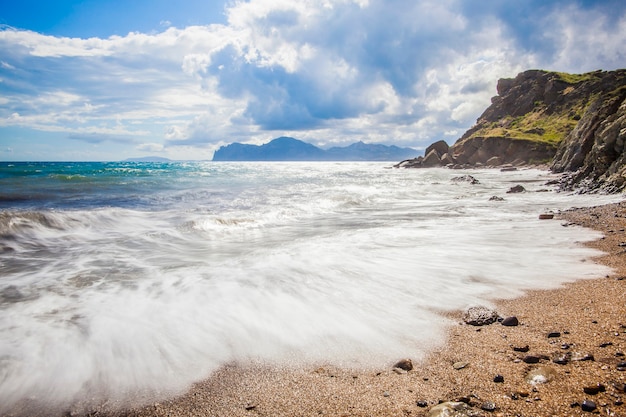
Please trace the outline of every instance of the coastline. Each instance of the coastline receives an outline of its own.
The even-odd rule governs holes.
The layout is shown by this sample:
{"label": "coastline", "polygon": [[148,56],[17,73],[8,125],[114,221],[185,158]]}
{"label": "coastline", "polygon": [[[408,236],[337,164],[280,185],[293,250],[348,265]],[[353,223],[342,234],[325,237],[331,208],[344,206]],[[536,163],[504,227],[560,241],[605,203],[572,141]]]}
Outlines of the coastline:
{"label": "coastline", "polygon": [[[593,403],[600,415],[626,415],[626,370],[619,370],[618,365],[626,360],[626,250],[626,201],[592,208],[576,209],[557,214],[553,221],[584,226],[602,232],[604,237],[586,244],[606,254],[592,261],[610,266],[614,270],[608,277],[568,283],[557,289],[532,291],[517,299],[496,301],[494,305],[501,316],[517,316],[519,326],[509,327],[497,323],[480,327],[460,324],[460,312],[450,313],[450,317],[459,323],[450,327],[446,345],[434,350],[407,372],[391,369],[355,370],[324,366],[299,369],[254,364],[225,366],[206,380],[196,384],[182,396],[140,408],[108,415],[137,417],[158,416],[384,416],[426,416],[431,408],[441,401],[460,401],[469,403],[471,415],[513,416],[592,415],[584,409]],[[529,384],[525,379],[528,372],[537,367],[549,367],[552,381],[542,384]],[[539,363],[529,364],[524,361],[525,356],[533,356]],[[552,359],[565,357],[564,364],[557,364]],[[502,376],[503,382],[493,382],[496,375]],[[455,369],[461,362],[468,364],[461,369]],[[527,353],[512,349],[527,347]]]}

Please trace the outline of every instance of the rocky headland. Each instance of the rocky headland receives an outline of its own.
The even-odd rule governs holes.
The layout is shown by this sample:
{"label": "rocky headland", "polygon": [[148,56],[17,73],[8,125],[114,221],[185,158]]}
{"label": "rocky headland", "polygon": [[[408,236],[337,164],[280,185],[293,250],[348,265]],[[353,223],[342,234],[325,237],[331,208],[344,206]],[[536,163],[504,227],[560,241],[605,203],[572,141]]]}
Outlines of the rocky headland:
{"label": "rocky headland", "polygon": [[626,155],[624,151],[626,138],[626,69],[612,71],[597,71],[579,75],[537,70],[525,71],[513,79],[500,79],[497,84],[497,96],[492,98],[492,103],[478,119],[476,124],[451,146],[444,141],[438,141],[430,145],[422,156],[400,162],[396,167],[412,168],[444,166],[455,168],[542,165],[548,165],[553,172],[563,173],[561,187],[569,189],[575,188],[584,191],[622,192],[626,187]]}

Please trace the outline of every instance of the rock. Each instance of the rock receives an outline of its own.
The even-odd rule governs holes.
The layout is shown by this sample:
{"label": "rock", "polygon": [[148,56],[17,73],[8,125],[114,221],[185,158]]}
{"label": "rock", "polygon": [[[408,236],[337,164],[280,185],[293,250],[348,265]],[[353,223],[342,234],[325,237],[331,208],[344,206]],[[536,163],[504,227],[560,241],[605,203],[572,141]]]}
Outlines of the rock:
{"label": "rock", "polygon": [[525,353],[529,351],[530,349],[528,345],[524,345],[526,346],[514,346],[513,349],[514,351],[519,352]]}
{"label": "rock", "polygon": [[427,407],[428,405],[427,401],[422,400],[418,400],[420,401],[416,401],[418,402],[416,403],[418,407],[423,408]]}
{"label": "rock", "polygon": [[435,406],[430,409],[427,416],[430,417],[471,417],[478,416],[481,414],[475,410],[465,403],[461,402],[457,402],[447,401],[449,402],[444,402]]}
{"label": "rock", "polygon": [[539,363],[541,358],[537,356],[532,355],[528,355],[523,358],[523,362],[527,363],[528,364],[534,364]]}
{"label": "rock", "polygon": [[504,381],[504,377],[502,375],[498,374],[499,375],[494,376],[493,381],[495,383],[503,383]]}
{"label": "rock", "polygon": [[399,368],[396,367],[392,368],[392,371],[397,374],[404,375],[402,374],[407,374],[407,372],[406,370]]}
{"label": "rock", "polygon": [[490,197],[489,201],[504,201],[504,198],[497,196],[494,196]]}
{"label": "rock", "polygon": [[458,362],[456,362],[453,364],[453,368],[456,370],[460,370],[466,368],[469,364],[468,362],[460,361]]}
{"label": "rock", "polygon": [[584,400],[581,405],[581,409],[586,412],[593,412],[595,409],[596,411],[597,406],[594,401],[588,400]]}
{"label": "rock", "polygon": [[491,412],[495,411],[497,407],[496,407],[495,403],[491,402],[485,402],[481,405],[481,409],[485,411]]}
{"label": "rock", "polygon": [[540,366],[542,367],[535,368],[528,372],[525,378],[526,382],[527,382],[533,385],[542,384],[547,383],[551,381],[556,377],[557,373],[553,368],[546,366]]}
{"label": "rock", "polygon": [[617,364],[616,369],[619,371],[626,371],[626,361],[622,361]]}
{"label": "rock", "polygon": [[556,338],[561,337],[561,333],[559,332],[552,332],[548,333],[547,337],[550,338]]}
{"label": "rock", "polygon": [[596,395],[601,392],[605,392],[606,391],[606,387],[602,384],[599,383],[599,384],[591,386],[587,386],[583,387],[583,391],[587,394],[592,395]]}
{"label": "rock", "polygon": [[438,141],[433,143],[427,147],[424,154],[427,155],[434,150],[440,158],[444,156],[443,155],[448,153],[449,149],[449,145],[444,140],[440,140]]}
{"label": "rock", "polygon": [[510,188],[507,192],[508,193],[521,193],[525,191],[526,191],[524,187],[520,185],[516,185],[516,186]]}
{"label": "rock", "polygon": [[539,217],[540,220],[547,220],[552,219],[554,218],[554,214],[548,213],[542,213],[544,214],[540,214]]}
{"label": "rock", "polygon": [[463,320],[466,324],[477,326],[489,325],[497,321],[498,317],[498,313],[494,310],[490,309],[486,307],[478,306],[480,307],[471,307],[464,313]]}
{"label": "rock", "polygon": [[436,151],[435,150],[431,150],[430,152],[426,154],[422,162],[422,167],[428,168],[431,167],[441,166],[441,161],[440,157]]}
{"label": "rock", "polygon": [[600,348],[604,348],[610,346],[614,345],[613,344],[612,342],[604,342],[599,345]]}
{"label": "rock", "polygon": [[511,166],[506,166],[508,167],[503,167],[499,170],[502,172],[510,172],[517,171],[518,168]]}
{"label": "rock", "polygon": [[562,354],[564,355],[559,355],[553,358],[553,362],[560,365],[566,365],[570,360],[570,355],[566,354]]}
{"label": "rock", "polygon": [[519,325],[519,322],[516,316],[511,316],[502,320],[501,324],[504,326],[508,326],[510,327]]}
{"label": "rock", "polygon": [[473,185],[481,183],[477,180],[477,179],[470,175],[461,175],[463,176],[454,177],[450,180],[453,182],[467,182]]}
{"label": "rock", "polygon": [[502,159],[498,156],[494,156],[490,158],[485,162],[486,167],[487,166],[492,167],[498,167],[496,166],[502,165]]}
{"label": "rock", "polygon": [[394,365],[394,368],[398,368],[403,370],[406,371],[410,371],[413,369],[413,365],[411,359],[403,359],[399,361]]}

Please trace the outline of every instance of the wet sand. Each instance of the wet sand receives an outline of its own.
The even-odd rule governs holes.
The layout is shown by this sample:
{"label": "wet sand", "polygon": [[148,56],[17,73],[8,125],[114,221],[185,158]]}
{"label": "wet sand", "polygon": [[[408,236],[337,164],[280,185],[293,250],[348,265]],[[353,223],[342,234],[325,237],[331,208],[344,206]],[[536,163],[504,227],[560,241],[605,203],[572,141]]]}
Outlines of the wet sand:
{"label": "wet sand", "polygon": [[[408,372],[392,369],[393,362],[385,369],[350,370],[327,366],[284,369],[256,364],[234,364],[223,368],[207,380],[197,384],[183,396],[137,409],[114,414],[134,417],[161,416],[246,416],[427,416],[430,409],[442,401],[461,401],[469,404],[471,415],[500,416],[576,416],[581,415],[626,416],[625,393],[626,373],[619,365],[626,359],[626,202],[604,206],[561,213],[551,220],[561,222],[565,226],[576,224],[600,230],[606,237],[588,244],[607,254],[591,261],[604,263],[615,270],[605,278],[569,283],[556,290],[533,291],[521,298],[496,302],[496,309],[502,317],[517,316],[520,325],[509,327],[497,323],[479,327],[461,324],[462,311],[449,314],[458,324],[450,326],[448,343],[419,361],[413,360],[414,368]],[[546,383],[532,384],[526,381],[527,373],[538,367],[548,367],[552,380]],[[595,404],[596,411],[583,411],[583,401],[586,407]],[[502,382],[493,382],[497,375],[501,376]],[[527,347],[527,353],[514,350]],[[555,363],[554,358],[560,358],[563,364]]]}

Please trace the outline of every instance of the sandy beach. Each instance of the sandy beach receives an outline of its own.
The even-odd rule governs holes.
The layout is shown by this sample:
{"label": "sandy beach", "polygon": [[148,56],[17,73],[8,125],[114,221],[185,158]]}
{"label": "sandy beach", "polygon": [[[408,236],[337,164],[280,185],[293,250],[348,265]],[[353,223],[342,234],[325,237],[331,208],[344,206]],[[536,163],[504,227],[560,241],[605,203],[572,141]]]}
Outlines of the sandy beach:
{"label": "sandy beach", "polygon": [[[451,313],[450,317],[459,323],[450,327],[448,342],[421,360],[413,360],[413,369],[407,372],[393,368],[394,362],[384,369],[352,370],[327,366],[282,369],[258,364],[234,364],[224,367],[207,380],[197,384],[185,395],[115,415],[139,417],[162,416],[428,416],[431,409],[441,402],[451,401],[464,403],[466,415],[523,416],[568,416],[589,415],[626,416],[626,356],[626,202],[586,209],[577,209],[557,214],[554,219],[566,227],[576,224],[602,231],[605,237],[588,245],[607,254],[591,261],[603,263],[613,268],[613,273],[601,279],[576,281],[554,290],[534,291],[520,298],[495,302],[500,317],[516,316],[518,326],[504,326],[500,322],[478,327],[462,323],[462,312]],[[530,383],[528,375],[538,368],[541,373]]]}

